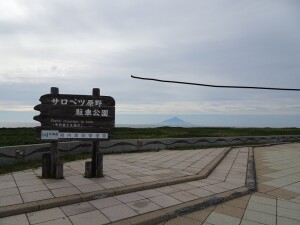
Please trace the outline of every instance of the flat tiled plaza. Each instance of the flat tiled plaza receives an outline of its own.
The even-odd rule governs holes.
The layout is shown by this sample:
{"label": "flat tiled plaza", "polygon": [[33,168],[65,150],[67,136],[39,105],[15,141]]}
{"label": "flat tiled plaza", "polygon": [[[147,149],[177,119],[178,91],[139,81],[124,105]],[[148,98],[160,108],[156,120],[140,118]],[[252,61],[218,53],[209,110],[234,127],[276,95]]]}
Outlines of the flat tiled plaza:
{"label": "flat tiled plaza", "polygon": [[[145,189],[124,194],[96,198],[92,200],[35,211],[0,218],[0,224],[6,225],[11,224],[67,225],[86,224],[164,224],[168,225],[177,224],[209,224],[213,225],[224,224],[300,224],[299,214],[300,210],[300,144],[287,144],[267,147],[260,147],[254,148],[254,153],[258,189],[255,193],[242,196],[237,196],[232,200],[220,204],[216,203],[204,209],[185,214],[169,220],[155,222],[151,217],[163,219],[163,215],[173,212],[193,203],[197,204],[204,199],[216,199],[216,196],[225,196],[243,189],[246,184],[250,147],[232,148],[218,164],[211,166],[226,148],[173,151],[167,151],[112,155],[107,155],[104,159],[104,178],[83,178],[85,160],[64,164],[65,180],[39,179],[41,169],[25,171],[0,176],[0,203],[2,207],[16,206],[45,199],[60,199],[61,197],[131,186],[152,183],[154,186]],[[209,167],[212,168],[207,178],[155,187],[156,182],[185,178],[196,175]]]}
{"label": "flat tiled plaza", "polygon": [[255,148],[255,155],[257,182],[258,189],[256,193],[229,201],[217,206],[213,206],[206,209],[198,211],[162,223],[159,225],[173,225],[188,224],[192,225],[196,224],[211,225],[294,225],[300,225],[300,144],[288,144],[266,147]]}
{"label": "flat tiled plaza", "polygon": [[85,160],[71,162],[64,165],[64,179],[59,180],[51,179],[40,179],[41,173],[41,168],[34,170],[23,171],[0,176],[0,206],[5,206],[65,196],[120,187],[131,185],[148,183],[178,177],[182,177],[199,173],[204,168],[217,156],[225,149],[218,148],[196,151],[192,150],[184,151],[168,151],[141,153],[110,155],[104,155],[104,171],[105,177],[101,178],[84,178],[85,164]]}

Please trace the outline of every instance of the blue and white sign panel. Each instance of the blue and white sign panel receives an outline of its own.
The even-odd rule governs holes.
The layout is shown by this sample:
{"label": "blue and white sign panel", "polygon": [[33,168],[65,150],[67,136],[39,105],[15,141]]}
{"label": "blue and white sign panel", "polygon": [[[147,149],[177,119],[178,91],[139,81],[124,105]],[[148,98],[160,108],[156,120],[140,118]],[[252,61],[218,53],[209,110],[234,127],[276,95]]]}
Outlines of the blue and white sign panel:
{"label": "blue and white sign panel", "polygon": [[58,136],[59,132],[58,130],[42,130],[41,133],[41,139],[46,140],[58,140]]}
{"label": "blue and white sign panel", "polygon": [[59,134],[58,138],[61,139],[78,139],[76,138],[83,139],[108,139],[108,133],[77,133],[71,132],[59,132]]}
{"label": "blue and white sign panel", "polygon": [[57,130],[42,130],[41,133],[41,139],[44,140],[50,140],[69,139],[108,139],[108,133],[83,133],[65,132],[60,132]]}

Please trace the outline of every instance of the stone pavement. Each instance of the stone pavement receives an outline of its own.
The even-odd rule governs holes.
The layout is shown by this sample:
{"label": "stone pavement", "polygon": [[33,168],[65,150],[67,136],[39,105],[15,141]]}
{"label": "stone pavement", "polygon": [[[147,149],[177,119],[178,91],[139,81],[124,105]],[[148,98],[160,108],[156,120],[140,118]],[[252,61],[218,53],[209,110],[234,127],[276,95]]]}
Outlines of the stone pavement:
{"label": "stone pavement", "polygon": [[[65,199],[63,195],[57,195],[59,188],[64,195],[73,196],[75,188],[83,195],[95,190],[99,191],[120,190],[130,187],[135,187],[129,192],[116,191],[109,196],[99,195],[91,199],[74,204],[48,207],[49,209],[28,212],[0,218],[0,225],[29,224],[49,225],[104,224],[158,224],[162,225],[183,224],[209,224],[213,225],[224,224],[300,224],[300,170],[300,144],[287,144],[274,146],[255,148],[255,157],[258,191],[252,194],[248,187],[251,174],[251,159],[253,155],[252,147],[234,148],[229,151],[225,149],[213,149],[182,151],[166,151],[146,153],[111,155],[104,158],[105,178],[89,179],[82,177],[84,161],[71,162],[66,165],[65,180],[46,180],[37,178],[41,170],[26,171],[0,176],[0,203],[3,209],[29,203],[35,204],[36,200],[32,200],[28,203],[24,203],[24,194],[47,191],[52,194],[52,200]],[[207,172],[207,177],[200,178],[199,173]],[[20,197],[22,202],[13,202],[16,196]],[[38,190],[41,185],[47,186],[46,190]],[[37,180],[43,183],[36,184]],[[144,189],[138,189],[142,185]],[[107,186],[103,183],[112,184]],[[102,189],[98,190],[99,185]]]}
{"label": "stone pavement", "polygon": [[287,144],[268,147],[254,148],[257,180],[257,192],[240,198],[229,201],[219,205],[210,207],[206,209],[197,211],[159,224],[162,225],[225,225],[276,225],[300,225],[300,144]]}
{"label": "stone pavement", "polygon": [[[226,193],[231,194],[236,192],[229,191],[238,190],[245,185],[247,169],[248,153],[248,148],[237,148],[231,150],[209,176],[205,179],[177,184],[119,195],[64,206],[23,214],[7,217],[0,219],[0,224],[55,224],[105,224],[129,218],[133,220],[127,223],[135,223],[140,220],[144,221],[143,216],[150,212],[159,213],[167,213],[171,207],[171,212],[185,207],[185,203],[192,204],[199,204],[199,202],[213,198],[218,195]],[[208,156],[207,160],[200,160],[207,163],[213,159],[210,155],[215,151],[220,154],[220,149],[217,150],[211,150],[209,154],[206,150],[180,151],[169,152],[170,155],[178,155],[172,159],[179,162],[176,164],[170,163],[168,167],[186,170],[199,161],[194,159],[200,153],[204,158]],[[146,162],[152,162],[154,157],[161,161],[164,157],[150,156],[157,153],[147,153],[144,162],[145,166],[149,166]],[[128,157],[134,162],[133,158],[139,157],[143,154],[130,154]],[[180,162],[177,157],[189,159],[184,163]],[[161,155],[168,155],[164,151]],[[156,166],[160,165],[154,160]],[[172,206],[177,208],[172,210]],[[215,158],[218,155],[214,153]],[[204,167],[201,164],[200,168]],[[241,189],[245,192],[247,190]]]}
{"label": "stone pavement", "polygon": [[59,180],[51,179],[40,179],[41,173],[41,168],[34,170],[30,170],[12,173],[0,176],[0,207],[48,199],[56,198],[90,192],[105,190],[139,184],[143,184],[192,175],[199,173],[221,153],[225,150],[223,148],[207,149],[199,151],[190,150],[186,151],[162,151],[158,153],[153,152],[134,154],[104,155],[104,171],[105,177],[101,178],[84,178],[85,164],[85,160],[81,160],[64,164],[64,179]]}

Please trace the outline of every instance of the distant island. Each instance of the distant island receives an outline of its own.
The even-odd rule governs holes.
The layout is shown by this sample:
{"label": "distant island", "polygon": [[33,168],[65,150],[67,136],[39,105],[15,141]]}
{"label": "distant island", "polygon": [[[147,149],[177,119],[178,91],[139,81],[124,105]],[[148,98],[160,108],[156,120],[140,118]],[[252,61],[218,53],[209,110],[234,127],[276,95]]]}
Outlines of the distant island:
{"label": "distant island", "polygon": [[141,128],[147,128],[164,127],[197,127],[197,125],[193,124],[192,124],[181,119],[177,117],[173,117],[173,118],[168,119],[158,123],[140,124],[116,124],[116,127],[124,127]]}
{"label": "distant island", "polygon": [[179,127],[188,127],[193,126],[192,124],[181,119],[177,117],[174,117],[163,121],[159,123],[158,122],[158,126],[162,126]]}

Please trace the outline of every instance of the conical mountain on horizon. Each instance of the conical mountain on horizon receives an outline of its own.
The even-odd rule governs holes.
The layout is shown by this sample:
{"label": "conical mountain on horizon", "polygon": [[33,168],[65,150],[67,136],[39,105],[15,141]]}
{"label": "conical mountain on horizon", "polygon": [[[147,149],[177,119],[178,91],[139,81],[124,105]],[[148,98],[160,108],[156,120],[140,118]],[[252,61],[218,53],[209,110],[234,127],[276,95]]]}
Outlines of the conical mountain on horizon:
{"label": "conical mountain on horizon", "polygon": [[178,118],[179,117],[174,117],[163,121],[158,124],[158,125],[165,126],[192,126],[192,124],[183,120]]}

